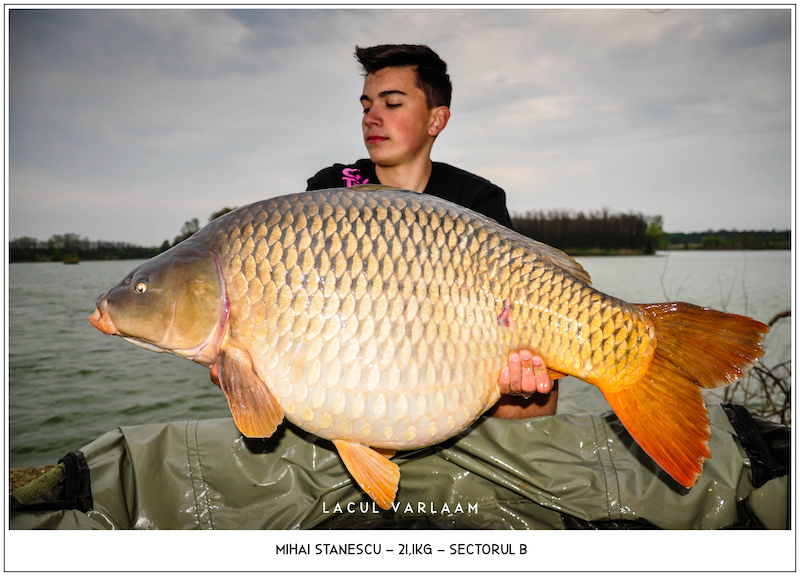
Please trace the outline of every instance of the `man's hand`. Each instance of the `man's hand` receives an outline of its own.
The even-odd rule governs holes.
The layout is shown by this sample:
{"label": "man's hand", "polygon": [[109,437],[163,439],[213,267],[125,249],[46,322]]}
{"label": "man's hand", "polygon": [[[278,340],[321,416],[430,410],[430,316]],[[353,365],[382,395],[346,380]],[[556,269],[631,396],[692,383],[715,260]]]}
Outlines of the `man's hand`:
{"label": "man's hand", "polygon": [[535,393],[548,394],[553,390],[553,381],[549,378],[548,370],[543,359],[528,350],[522,350],[518,352],[510,352],[508,366],[502,370],[498,381],[501,393],[515,395],[530,396]]}
{"label": "man's hand", "polygon": [[558,392],[558,385],[550,377],[544,359],[528,350],[509,353],[509,364],[501,371],[498,382],[502,396],[498,403],[487,413],[491,416],[503,418],[525,418],[555,414]]}

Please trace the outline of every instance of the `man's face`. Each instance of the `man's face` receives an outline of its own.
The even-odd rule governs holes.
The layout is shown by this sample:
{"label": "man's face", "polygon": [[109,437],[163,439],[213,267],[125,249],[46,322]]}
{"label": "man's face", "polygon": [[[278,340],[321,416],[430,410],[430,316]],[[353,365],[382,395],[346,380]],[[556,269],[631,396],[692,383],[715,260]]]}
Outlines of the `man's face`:
{"label": "man's face", "polygon": [[428,109],[424,93],[416,84],[416,71],[410,67],[388,67],[366,76],[361,100],[364,110],[362,129],[365,143],[371,159],[377,166],[392,167],[413,161],[422,155],[429,156],[435,134],[430,134],[433,117],[433,110]]}

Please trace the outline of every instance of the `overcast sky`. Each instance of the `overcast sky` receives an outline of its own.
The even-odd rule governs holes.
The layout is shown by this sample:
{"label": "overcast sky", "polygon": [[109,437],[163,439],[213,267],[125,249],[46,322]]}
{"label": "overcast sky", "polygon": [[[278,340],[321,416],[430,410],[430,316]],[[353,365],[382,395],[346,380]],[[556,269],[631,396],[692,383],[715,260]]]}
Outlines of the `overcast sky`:
{"label": "overcast sky", "polygon": [[663,216],[667,232],[789,228],[792,222],[791,139],[791,12],[787,9],[670,9],[429,9],[414,7],[402,9],[108,10],[13,10],[9,14],[8,237],[31,236],[45,240],[55,233],[75,233],[93,239],[156,245],[177,235],[186,220],[197,217],[203,225],[215,210],[306,189],[306,179],[325,166],[366,157],[360,130],[362,78],[353,54],[355,44],[426,43],[447,61],[454,86],[451,121],[433,148],[433,158],[476,173],[506,189],[511,215],[533,210],[608,210]]}

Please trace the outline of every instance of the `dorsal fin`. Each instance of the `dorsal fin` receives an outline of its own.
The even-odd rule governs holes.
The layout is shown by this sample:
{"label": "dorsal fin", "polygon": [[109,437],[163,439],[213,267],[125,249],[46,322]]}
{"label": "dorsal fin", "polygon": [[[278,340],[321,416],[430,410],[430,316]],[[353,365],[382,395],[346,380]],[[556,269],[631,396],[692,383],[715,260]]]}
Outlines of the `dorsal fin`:
{"label": "dorsal fin", "polygon": [[396,187],[379,184],[361,184],[350,187],[352,190],[367,191],[379,191],[383,190],[404,191],[410,191],[405,189]]}
{"label": "dorsal fin", "polygon": [[557,266],[561,268],[574,277],[587,284],[591,285],[591,279],[589,274],[580,263],[563,251],[528,237],[523,235],[519,235],[523,238],[529,249],[536,253],[541,259]]}

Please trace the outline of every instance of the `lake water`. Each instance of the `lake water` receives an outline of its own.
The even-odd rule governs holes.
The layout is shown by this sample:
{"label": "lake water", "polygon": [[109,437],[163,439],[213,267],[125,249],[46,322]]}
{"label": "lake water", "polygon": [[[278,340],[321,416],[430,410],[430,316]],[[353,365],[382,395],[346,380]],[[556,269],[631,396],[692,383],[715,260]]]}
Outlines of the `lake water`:
{"label": "lake water", "polygon": [[[10,467],[48,465],[117,426],[230,416],[222,391],[210,382],[207,368],[168,354],[156,354],[100,333],[87,322],[97,296],[123,278],[139,261],[87,262],[70,266],[57,263],[9,264],[7,280],[9,292],[8,369]],[[679,300],[751,316],[767,323],[776,313],[792,309],[792,254],[788,252],[670,252],[648,257],[586,257],[578,259],[591,274],[595,288],[630,302],[644,303]],[[598,389],[571,378],[562,381],[559,402],[559,412],[590,412],[609,409]],[[781,319],[767,338],[765,363],[768,367],[791,358],[791,321]]]}

